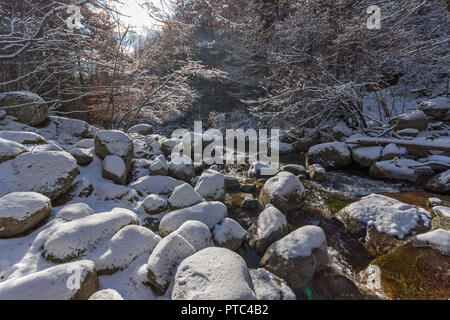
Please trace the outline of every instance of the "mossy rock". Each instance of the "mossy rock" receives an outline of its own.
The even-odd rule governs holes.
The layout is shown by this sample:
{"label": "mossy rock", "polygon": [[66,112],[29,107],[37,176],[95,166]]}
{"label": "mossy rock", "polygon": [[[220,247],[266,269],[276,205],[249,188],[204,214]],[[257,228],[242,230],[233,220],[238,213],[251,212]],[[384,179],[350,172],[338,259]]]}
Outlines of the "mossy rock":
{"label": "mossy rock", "polygon": [[381,270],[381,283],[382,289],[386,296],[392,299],[413,300],[419,299],[424,300],[434,299],[447,300],[450,296],[450,276],[448,272],[450,269],[450,257],[444,255],[430,248],[418,247],[414,247],[409,241],[408,243],[395,249],[388,254],[380,257],[372,261],[371,264],[379,266]]}

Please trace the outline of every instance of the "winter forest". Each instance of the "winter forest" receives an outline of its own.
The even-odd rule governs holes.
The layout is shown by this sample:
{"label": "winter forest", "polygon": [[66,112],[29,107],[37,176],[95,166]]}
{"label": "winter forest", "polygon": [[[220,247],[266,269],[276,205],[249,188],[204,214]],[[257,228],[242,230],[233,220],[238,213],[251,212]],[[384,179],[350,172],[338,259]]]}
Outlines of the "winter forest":
{"label": "winter forest", "polygon": [[[449,0],[26,0],[0,0],[0,300],[450,300],[450,195]],[[190,314],[200,314],[206,310],[189,309]]]}

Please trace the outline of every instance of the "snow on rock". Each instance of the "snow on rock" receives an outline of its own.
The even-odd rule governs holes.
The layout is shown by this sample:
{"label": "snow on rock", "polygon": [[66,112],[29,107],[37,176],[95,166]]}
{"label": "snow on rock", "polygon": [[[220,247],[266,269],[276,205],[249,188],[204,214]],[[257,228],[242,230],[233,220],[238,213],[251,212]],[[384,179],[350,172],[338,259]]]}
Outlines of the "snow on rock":
{"label": "snow on rock", "polygon": [[306,157],[306,162],[307,166],[312,164],[317,163],[328,169],[344,167],[349,165],[353,162],[350,155],[350,151],[346,143],[342,142],[331,142],[313,146],[309,150]]}
{"label": "snow on rock", "polygon": [[158,214],[164,211],[168,208],[168,201],[167,197],[155,194],[151,194],[145,198],[142,204],[145,210],[148,214],[153,215]]}
{"label": "snow on rock", "polygon": [[11,92],[0,93],[0,108],[6,107],[3,109],[7,115],[13,116],[20,122],[33,126],[42,124],[47,119],[48,113],[48,106],[42,98],[36,94],[28,91],[17,91]]}
{"label": "snow on rock", "polygon": [[128,135],[123,132],[116,130],[101,130],[96,133],[94,140],[95,152],[99,157],[103,159],[109,155],[114,155],[122,158],[126,165],[127,171],[131,170],[131,163],[134,153],[134,148],[132,140]]}
{"label": "snow on rock", "polygon": [[252,281],[257,300],[296,300],[296,297],[292,290],[285,281],[271,273],[265,269],[260,268],[258,269],[249,269],[249,271]]}
{"label": "snow on rock", "polygon": [[201,202],[199,204],[186,208],[173,211],[164,216],[160,222],[159,231],[161,236],[166,236],[180,227],[185,222],[189,220],[194,220],[202,222],[211,229],[225,218],[227,211],[226,206],[220,202]]}
{"label": "snow on rock", "polygon": [[81,120],[69,118],[60,117],[56,116],[49,116],[49,118],[56,126],[56,131],[57,135],[66,134],[70,135],[74,137],[89,138],[93,138],[93,133],[90,125],[86,122]]}
{"label": "snow on rock", "polygon": [[48,144],[39,145],[35,145],[31,148],[32,152],[40,152],[57,151],[62,152],[65,150],[58,145],[59,144],[53,143],[46,143]]}
{"label": "snow on rock", "polygon": [[396,131],[409,128],[416,129],[420,131],[425,130],[428,126],[428,119],[426,115],[422,110],[416,110],[411,112],[399,115],[391,119],[388,123],[392,126],[395,126]]}
{"label": "snow on rock", "polygon": [[93,160],[93,148],[88,149],[78,148],[74,148],[69,151],[69,152],[76,160],[78,165],[83,166],[89,165]]}
{"label": "snow on rock", "polygon": [[14,131],[0,131],[0,138],[16,142],[22,144],[47,144],[47,142],[41,135],[34,132]]}
{"label": "snow on rock", "polygon": [[450,169],[450,157],[443,155],[432,155],[425,158],[422,158],[418,160],[419,162],[426,163],[437,173],[440,173],[446,171],[449,167]]}
{"label": "snow on rock", "polygon": [[148,280],[152,286],[159,295],[163,295],[166,291],[172,278],[176,271],[177,266],[187,257],[195,253],[195,248],[185,239],[176,233],[174,233],[162,239],[152,252],[148,260],[147,266],[148,274]]}
{"label": "snow on rock", "polygon": [[257,178],[272,176],[276,173],[276,170],[271,166],[267,164],[265,164],[261,162],[256,162],[251,164],[247,173],[248,177]]}
{"label": "snow on rock", "polygon": [[122,228],[131,224],[138,224],[138,218],[132,211],[121,208],[115,208],[110,212],[102,213],[91,215],[72,221],[56,225],[53,233],[45,242],[43,246],[43,254],[46,259],[58,262],[65,261],[69,261],[79,256],[86,251],[95,247],[100,240],[110,237]]}
{"label": "snow on rock", "polygon": [[134,225],[130,225],[124,227],[113,236],[109,242],[107,251],[102,255],[94,260],[97,270],[100,274],[110,274],[124,269],[130,265],[135,258],[145,253],[150,254],[161,239],[150,230],[144,227]]}
{"label": "snow on rock", "polygon": [[337,217],[352,231],[357,232],[360,230],[368,229],[370,226],[374,226],[378,232],[402,239],[406,236],[421,223],[426,226],[430,226],[431,217],[427,210],[407,204],[392,198],[376,194],[372,194],[364,197],[360,200],[349,205],[344,208],[337,213]]}
{"label": "snow on rock", "polygon": [[184,183],[183,182],[167,176],[146,176],[139,179],[131,184],[130,183],[130,187],[143,194],[150,194],[167,195],[171,193],[175,187],[176,187]]}
{"label": "snow on rock", "polygon": [[380,160],[382,155],[383,149],[383,147],[379,146],[375,146],[371,147],[354,147],[350,149],[353,160],[363,167],[369,167],[375,162]]}
{"label": "snow on rock", "polygon": [[383,179],[402,182],[403,181],[415,183],[421,183],[431,177],[434,173],[430,166],[425,165],[417,161],[410,159],[402,159],[396,159],[384,161],[375,162],[370,168],[370,176],[379,179]]}
{"label": "snow on rock", "polygon": [[287,220],[283,213],[273,206],[273,205],[269,204],[266,207],[259,215],[255,225],[252,226],[249,230],[250,238],[249,245],[254,248],[258,255],[263,255],[267,248],[274,242],[279,240],[285,236],[288,232],[288,225]]}
{"label": "snow on rock", "polygon": [[128,130],[128,132],[133,133],[137,133],[143,135],[149,135],[153,134],[154,129],[152,128],[154,127],[148,124],[139,124],[132,127]]}
{"label": "snow on rock", "polygon": [[0,238],[11,237],[16,236],[32,228],[49,216],[51,209],[51,202],[49,198],[38,193],[32,192],[13,192],[15,193],[10,193],[0,198]]}
{"label": "snow on rock", "polygon": [[199,193],[203,198],[209,201],[219,200],[218,201],[224,200],[225,194],[225,180],[224,175],[219,172],[214,170],[209,169],[204,171],[197,182],[195,187],[195,191]]}
{"label": "snow on rock", "polygon": [[194,166],[192,160],[188,157],[184,155],[180,156],[177,155],[172,159],[168,165],[168,172],[170,176],[176,179],[186,181],[190,181],[195,175]]}
{"label": "snow on rock", "polygon": [[24,153],[11,160],[13,175],[5,178],[6,189],[13,191],[32,191],[40,193],[47,196],[53,200],[58,198],[70,189],[75,178],[79,173],[78,167],[75,159],[69,153],[63,152],[52,152],[40,152]]}
{"label": "snow on rock", "polygon": [[274,243],[268,248],[261,261],[261,266],[286,281],[290,287],[296,289],[304,286],[313,277],[315,272],[324,269],[328,263],[328,258],[326,238],[324,232],[320,227],[309,225],[300,228],[292,232],[280,240]]}
{"label": "snow on rock", "polygon": [[[0,283],[0,300],[87,300],[92,294],[98,290],[98,282],[94,262],[87,260],[83,260],[75,262],[62,264],[34,273],[29,274],[23,277],[11,279]],[[76,280],[79,275],[79,282]]]}
{"label": "snow on rock", "polygon": [[191,220],[182,224],[177,230],[173,232],[181,236],[192,245],[195,250],[198,251],[208,247],[214,247],[213,237],[209,228],[203,223],[199,221]]}
{"label": "snow on rock", "polygon": [[225,218],[225,219],[215,226],[213,230],[214,241],[216,245],[234,251],[238,250],[246,236],[247,236],[247,232],[239,223],[234,220],[229,218]]}
{"label": "snow on rock", "polygon": [[86,149],[94,148],[94,139],[83,139],[76,143],[76,146],[77,148]]}
{"label": "snow on rock", "polygon": [[395,158],[401,157],[403,154],[403,153],[399,147],[395,144],[394,143],[390,143],[384,147],[381,156],[381,160],[391,160]]}
{"label": "snow on rock", "polygon": [[27,152],[27,148],[21,144],[13,141],[7,140],[0,138],[0,163],[9,160],[13,159],[19,155],[25,152]]}
{"label": "snow on rock", "polygon": [[415,246],[429,246],[445,255],[450,256],[450,231],[442,229],[438,229],[425,233],[417,235],[413,241]]}
{"label": "snow on rock", "polygon": [[423,111],[426,115],[436,120],[443,121],[450,121],[450,105],[448,97],[439,97],[434,99],[433,99],[420,103],[418,109]]}
{"label": "snow on rock", "polygon": [[302,207],[305,196],[305,188],[299,179],[291,173],[283,171],[279,173],[275,176],[267,180],[262,189],[260,194],[259,201],[264,208],[268,203],[272,204],[280,210],[286,213],[292,210],[298,209]]}
{"label": "snow on rock", "polygon": [[112,289],[105,289],[96,292],[90,296],[88,300],[124,300],[124,299],[116,290]]}
{"label": "snow on rock", "polygon": [[106,182],[107,183],[100,183],[96,185],[95,193],[100,200],[108,201],[114,199],[118,200],[122,199],[126,199],[130,200],[135,199],[137,195],[135,189],[130,189],[124,186]]}
{"label": "snow on rock", "polygon": [[201,202],[205,201],[194,189],[191,185],[185,183],[176,187],[175,187],[171,195],[168,200],[168,204],[171,210],[175,210],[184,208],[192,206]]}
{"label": "snow on rock", "polygon": [[317,181],[322,181],[326,179],[326,170],[319,164],[313,164],[309,166],[308,167],[308,174],[311,179]]}
{"label": "snow on rock", "polygon": [[126,185],[127,172],[126,165],[124,161],[121,157],[114,155],[109,155],[104,158],[102,166],[102,176],[107,179],[111,180],[117,184]]}
{"label": "snow on rock", "polygon": [[424,187],[426,191],[442,194],[446,195],[450,195],[450,169],[443,172],[434,176],[426,183]]}
{"label": "snow on rock", "polygon": [[434,230],[439,229],[443,229],[450,230],[450,207],[442,206],[436,206],[432,208],[433,216],[431,224],[431,229]]}
{"label": "snow on rock", "polygon": [[350,137],[352,135],[353,131],[343,122],[340,122],[336,124],[331,130],[332,135],[335,140],[340,141],[344,138],[346,137]]}
{"label": "snow on rock", "polygon": [[55,219],[61,219],[65,221],[71,221],[89,216],[90,215],[94,214],[94,212],[90,206],[84,203],[74,203],[72,204],[66,205],[57,211],[56,216],[55,214]]}
{"label": "snow on rock", "polygon": [[304,166],[295,164],[290,164],[283,166],[281,169],[281,171],[286,171],[291,173],[297,176],[298,175],[307,173],[306,172],[306,170]]}
{"label": "snow on rock", "polygon": [[245,261],[237,254],[230,250],[222,248],[206,248],[183,260],[176,271],[175,281],[172,293],[172,299],[177,300],[254,300],[256,297],[253,289],[253,285]]}
{"label": "snow on rock", "polygon": [[159,175],[166,176],[168,175],[168,171],[169,169],[168,164],[164,156],[160,155],[154,159],[149,167],[149,171],[150,175]]}

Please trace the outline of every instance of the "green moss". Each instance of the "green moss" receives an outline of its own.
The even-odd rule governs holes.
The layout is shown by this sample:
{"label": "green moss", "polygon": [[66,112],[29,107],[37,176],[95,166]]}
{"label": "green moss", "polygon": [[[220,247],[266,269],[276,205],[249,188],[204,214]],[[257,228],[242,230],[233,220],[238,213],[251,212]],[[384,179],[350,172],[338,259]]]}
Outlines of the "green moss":
{"label": "green moss", "polygon": [[350,202],[343,201],[339,200],[336,200],[328,204],[328,206],[331,210],[333,213],[337,213],[340,210],[347,206]]}

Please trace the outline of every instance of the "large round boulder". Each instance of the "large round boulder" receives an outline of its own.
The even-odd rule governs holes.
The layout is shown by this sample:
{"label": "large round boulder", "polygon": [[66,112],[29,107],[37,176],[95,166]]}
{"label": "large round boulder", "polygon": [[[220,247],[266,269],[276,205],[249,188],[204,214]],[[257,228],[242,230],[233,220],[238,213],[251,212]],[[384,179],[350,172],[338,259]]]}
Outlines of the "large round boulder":
{"label": "large round boulder", "polygon": [[13,92],[0,93],[0,106],[6,113],[8,115],[14,116],[18,121],[29,125],[36,126],[41,124],[48,118],[48,107],[45,101],[41,97],[34,93],[26,91],[17,91]]}
{"label": "large round boulder", "polygon": [[27,151],[27,148],[21,144],[11,141],[0,138],[0,163],[4,162],[5,161],[10,160],[23,153]]}
{"label": "large round boulder", "polygon": [[96,133],[94,140],[94,144],[95,152],[99,157],[103,159],[110,155],[114,155],[122,158],[126,164],[127,172],[129,172],[131,168],[131,164],[134,153],[134,148],[132,139],[125,133],[121,131],[115,130],[101,130]]}
{"label": "large round boulder", "polygon": [[327,169],[338,168],[347,166],[351,164],[352,160],[350,155],[350,151],[346,143],[342,142],[331,142],[313,146],[309,150],[306,157],[306,162],[307,166],[317,163]]}

